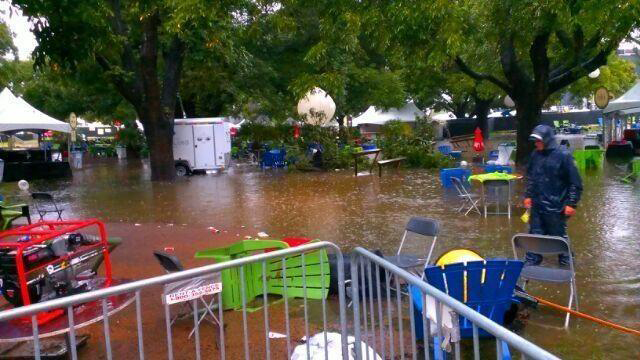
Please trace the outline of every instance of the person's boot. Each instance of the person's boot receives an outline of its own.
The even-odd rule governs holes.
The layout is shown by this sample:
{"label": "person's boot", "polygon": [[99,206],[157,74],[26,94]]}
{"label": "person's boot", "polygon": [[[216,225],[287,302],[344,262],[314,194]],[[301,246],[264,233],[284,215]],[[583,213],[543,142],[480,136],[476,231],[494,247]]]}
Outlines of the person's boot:
{"label": "person's boot", "polygon": [[543,256],[539,254],[530,252],[527,252],[525,258],[525,266],[539,265],[542,261],[543,260]]}
{"label": "person's boot", "polygon": [[[570,265],[570,258],[568,255],[564,254],[559,254],[558,257],[558,261],[560,266],[563,267],[569,267]],[[575,261],[575,256],[574,259]]]}

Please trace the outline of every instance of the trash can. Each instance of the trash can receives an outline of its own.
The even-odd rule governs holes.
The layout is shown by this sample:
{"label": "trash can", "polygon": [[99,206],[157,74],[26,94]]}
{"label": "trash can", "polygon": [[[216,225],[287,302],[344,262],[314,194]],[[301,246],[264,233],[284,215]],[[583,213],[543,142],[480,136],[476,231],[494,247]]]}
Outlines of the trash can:
{"label": "trash can", "polygon": [[4,162],[1,158],[0,160],[0,183],[3,179],[4,167]]}
{"label": "trash can", "polygon": [[71,160],[72,160],[71,164],[73,168],[80,169],[82,168],[83,153],[80,151],[72,151],[71,154]]}
{"label": "trash can", "polygon": [[127,156],[126,151],[126,147],[122,146],[117,146],[116,148],[117,158],[120,159],[126,159]]}

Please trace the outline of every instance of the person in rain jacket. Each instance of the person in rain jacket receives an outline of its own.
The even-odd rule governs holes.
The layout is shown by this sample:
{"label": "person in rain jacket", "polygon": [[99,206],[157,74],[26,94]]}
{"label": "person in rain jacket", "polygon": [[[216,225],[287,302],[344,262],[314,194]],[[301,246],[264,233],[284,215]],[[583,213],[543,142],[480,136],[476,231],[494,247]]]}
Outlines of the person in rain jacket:
{"label": "person in rain jacket", "polygon": [[[575,213],[582,191],[582,182],[572,156],[567,150],[560,147],[556,142],[553,129],[546,125],[537,125],[530,136],[530,140],[535,141],[535,148],[530,159],[527,169],[527,183],[524,204],[525,208],[530,209],[530,233],[535,234],[567,237],[567,219]],[[527,253],[526,259],[529,263],[538,264],[543,260],[541,254]],[[565,255],[560,255],[560,263],[565,264],[568,260]]]}

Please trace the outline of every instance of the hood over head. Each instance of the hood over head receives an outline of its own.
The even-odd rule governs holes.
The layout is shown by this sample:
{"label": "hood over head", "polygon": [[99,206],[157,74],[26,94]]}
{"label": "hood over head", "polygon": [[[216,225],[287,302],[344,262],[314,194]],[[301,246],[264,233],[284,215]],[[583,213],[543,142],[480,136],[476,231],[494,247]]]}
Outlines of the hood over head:
{"label": "hood over head", "polygon": [[557,143],[555,139],[555,135],[554,131],[550,126],[546,125],[539,125],[534,128],[532,133],[529,138],[529,139],[533,141],[540,140],[544,143],[544,149],[547,150],[553,149],[557,147]]}

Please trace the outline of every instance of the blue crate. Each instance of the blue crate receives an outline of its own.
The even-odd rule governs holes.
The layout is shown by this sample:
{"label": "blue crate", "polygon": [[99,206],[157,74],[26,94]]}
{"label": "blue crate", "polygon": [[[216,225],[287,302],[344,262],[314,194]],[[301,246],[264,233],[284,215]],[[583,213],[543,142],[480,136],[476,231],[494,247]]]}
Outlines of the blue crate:
{"label": "blue crate", "polygon": [[485,173],[502,172],[508,173],[511,174],[513,170],[510,166],[504,165],[485,165],[484,169]]}
{"label": "blue crate", "polygon": [[471,170],[463,168],[446,168],[440,170],[440,177],[442,186],[446,188],[453,187],[453,183],[451,181],[451,177],[455,177],[461,179],[462,182],[465,183],[471,174]]}

